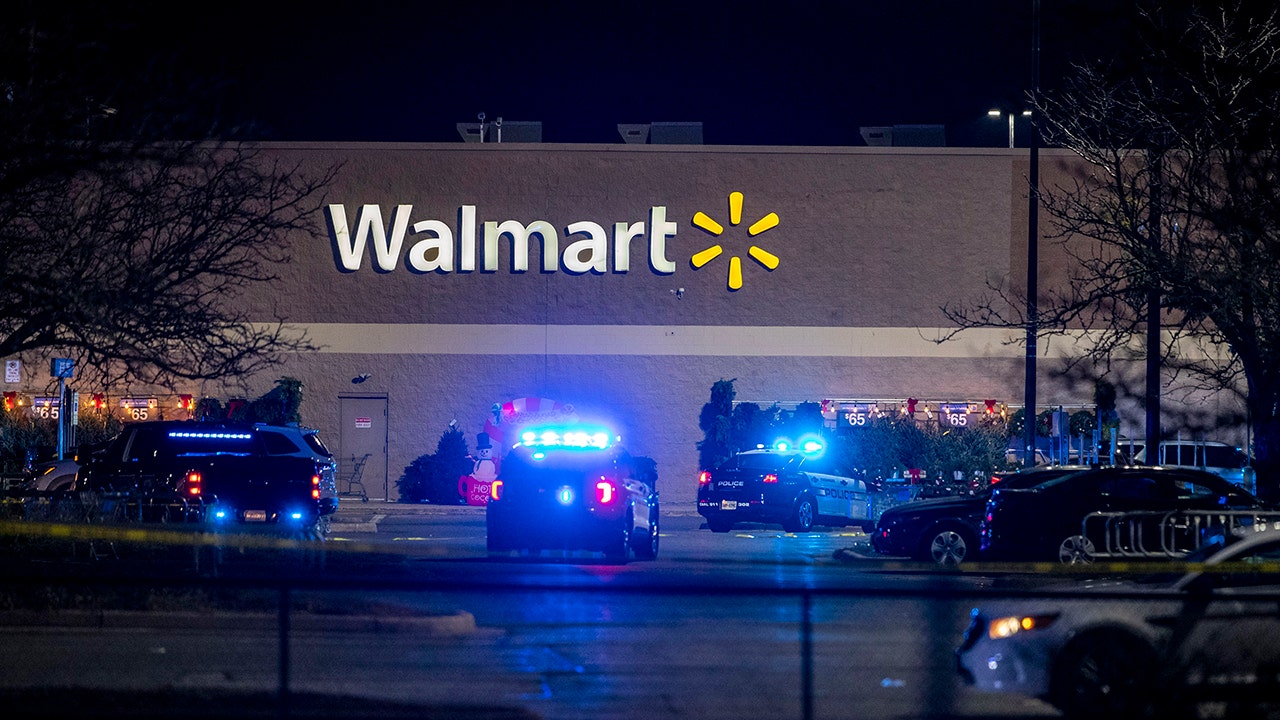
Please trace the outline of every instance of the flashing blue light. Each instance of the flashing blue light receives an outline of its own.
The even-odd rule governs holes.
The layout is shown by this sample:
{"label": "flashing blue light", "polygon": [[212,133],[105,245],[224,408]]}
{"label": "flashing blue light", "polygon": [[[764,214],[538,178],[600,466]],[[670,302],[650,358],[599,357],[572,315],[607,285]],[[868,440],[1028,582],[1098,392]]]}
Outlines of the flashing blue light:
{"label": "flashing blue light", "polygon": [[290,517],[294,520],[301,520],[303,517],[303,513],[299,512],[293,512]]}
{"label": "flashing blue light", "polygon": [[573,427],[567,428],[549,427],[527,430],[521,434],[521,445],[529,447],[583,450],[597,450],[609,448],[617,438],[612,438],[606,429],[594,427]]}
{"label": "flashing blue light", "polygon": [[167,434],[172,438],[213,439],[247,440],[252,438],[252,434],[246,433],[214,432],[172,431]]}
{"label": "flashing blue light", "polygon": [[775,441],[773,445],[773,449],[779,452],[799,452],[803,454],[812,456],[822,454],[825,450],[825,444],[822,439],[815,436],[806,436],[794,442],[789,439],[781,438]]}
{"label": "flashing blue light", "polygon": [[568,486],[561,486],[556,493],[556,498],[559,503],[563,505],[572,505],[574,498],[574,493],[572,488]]}
{"label": "flashing blue light", "polygon": [[800,452],[806,455],[811,456],[821,455],[825,450],[825,442],[817,435],[810,434],[800,438],[798,445]]}
{"label": "flashing blue light", "polygon": [[214,514],[215,518],[220,520],[226,518],[228,514],[226,510],[217,510]]}
{"label": "flashing blue light", "polygon": [[541,460],[545,458],[546,454],[540,451],[537,451],[532,454],[533,459],[537,460]]}

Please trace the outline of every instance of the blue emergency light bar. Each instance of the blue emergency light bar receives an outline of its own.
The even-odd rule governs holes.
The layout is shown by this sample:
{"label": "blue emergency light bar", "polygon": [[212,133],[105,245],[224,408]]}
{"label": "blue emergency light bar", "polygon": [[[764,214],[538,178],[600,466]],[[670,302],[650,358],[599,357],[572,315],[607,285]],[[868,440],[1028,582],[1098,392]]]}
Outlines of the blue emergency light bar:
{"label": "blue emergency light bar", "polygon": [[780,452],[798,452],[803,454],[812,456],[821,455],[825,449],[825,443],[820,439],[814,436],[806,436],[795,442],[785,438],[781,438],[775,441],[773,448]]}
{"label": "blue emergency light bar", "polygon": [[168,436],[172,438],[215,439],[223,439],[246,440],[251,439],[253,436],[247,433],[215,432],[172,431],[171,431]]}
{"label": "blue emergency light bar", "polygon": [[547,427],[528,429],[522,432],[519,445],[535,448],[585,450],[599,450],[609,447],[621,437],[611,436],[607,429],[598,427]]}

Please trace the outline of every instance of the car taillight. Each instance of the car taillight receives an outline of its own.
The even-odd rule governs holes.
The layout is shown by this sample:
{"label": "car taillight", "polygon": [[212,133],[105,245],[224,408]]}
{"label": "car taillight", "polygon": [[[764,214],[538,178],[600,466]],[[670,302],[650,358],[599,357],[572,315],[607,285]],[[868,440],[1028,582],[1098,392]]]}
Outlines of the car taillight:
{"label": "car taillight", "polygon": [[763,477],[763,482],[769,484],[773,484],[778,482],[778,475],[771,473],[767,474]]}
{"label": "car taillight", "polygon": [[504,481],[499,480],[495,480],[491,483],[490,490],[491,499],[496,500],[500,499],[501,489]]}
{"label": "car taillight", "polygon": [[319,475],[313,475],[311,482],[312,484],[311,497],[318,500],[320,497],[320,483],[321,479]]}
{"label": "car taillight", "polygon": [[596,483],[596,498],[599,503],[603,505],[607,505],[613,503],[618,495],[617,488],[613,482],[602,478],[601,480]]}
{"label": "car taillight", "polygon": [[185,483],[186,489],[186,494],[193,497],[197,497],[201,495],[202,491],[202,475],[198,472],[193,471],[188,473]]}
{"label": "car taillight", "polygon": [[711,480],[711,473],[708,471],[702,471],[699,475],[698,481],[700,485],[705,485],[710,484]]}

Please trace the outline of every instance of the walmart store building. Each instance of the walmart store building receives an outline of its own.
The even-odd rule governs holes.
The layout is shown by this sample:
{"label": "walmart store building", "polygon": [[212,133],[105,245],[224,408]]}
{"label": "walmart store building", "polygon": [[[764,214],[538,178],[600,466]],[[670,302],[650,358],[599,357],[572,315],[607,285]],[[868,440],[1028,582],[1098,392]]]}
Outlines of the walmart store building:
{"label": "walmart store building", "polygon": [[[600,419],[614,424],[630,451],[655,458],[666,503],[693,503],[697,469],[698,414],[715,380],[734,379],[738,400],[766,404],[843,399],[1022,402],[1025,356],[1003,331],[968,331],[952,342],[934,342],[949,329],[940,307],[977,298],[991,281],[1025,282],[1028,159],[1026,150],[886,147],[814,148],[466,143],[462,144],[293,144],[268,146],[268,153],[318,171],[341,164],[314,233],[292,237],[292,263],[280,269],[282,280],[247,300],[264,323],[281,313],[319,348],[254,381],[261,393],[283,374],[304,381],[304,421],[319,428],[341,458],[370,454],[362,479],[371,496],[396,498],[396,480],[415,457],[434,451],[441,433],[456,419],[472,449],[487,420]],[[1040,405],[1091,402],[1092,384],[1071,388],[1057,378],[1052,356],[1040,360]],[[1042,154],[1042,183],[1065,177],[1071,160],[1052,151]],[[1062,254],[1047,240],[1041,242],[1042,278],[1061,277]]]}

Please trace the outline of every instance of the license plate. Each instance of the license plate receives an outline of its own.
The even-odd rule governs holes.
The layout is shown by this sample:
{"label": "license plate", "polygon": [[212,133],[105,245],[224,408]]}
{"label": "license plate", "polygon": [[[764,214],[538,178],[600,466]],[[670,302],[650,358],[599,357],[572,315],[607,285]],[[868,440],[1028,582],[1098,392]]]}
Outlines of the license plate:
{"label": "license plate", "polygon": [[730,510],[736,510],[738,506],[738,502],[731,500],[722,500],[719,508],[723,511]]}
{"label": "license plate", "polygon": [[247,522],[267,522],[267,512],[264,510],[246,510],[244,514],[244,520]]}

